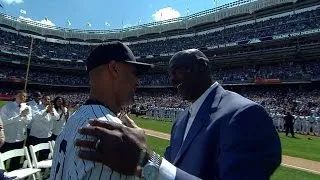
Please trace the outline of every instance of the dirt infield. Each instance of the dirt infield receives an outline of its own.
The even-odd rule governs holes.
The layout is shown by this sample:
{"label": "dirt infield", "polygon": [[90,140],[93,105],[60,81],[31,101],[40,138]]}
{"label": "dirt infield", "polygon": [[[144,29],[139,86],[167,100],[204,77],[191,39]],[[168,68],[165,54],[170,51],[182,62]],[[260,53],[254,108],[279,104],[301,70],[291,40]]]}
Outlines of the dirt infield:
{"label": "dirt infield", "polygon": [[147,135],[163,139],[170,140],[170,134],[160,132],[146,129],[144,129],[144,130]]}
{"label": "dirt infield", "polygon": [[[320,176],[320,162],[308,160],[300,158],[293,157],[284,155],[282,157],[282,164],[280,165],[287,167],[304,171],[312,173],[319,174]],[[151,130],[145,129],[144,130],[147,135],[163,139],[170,140],[170,134],[168,134]]]}

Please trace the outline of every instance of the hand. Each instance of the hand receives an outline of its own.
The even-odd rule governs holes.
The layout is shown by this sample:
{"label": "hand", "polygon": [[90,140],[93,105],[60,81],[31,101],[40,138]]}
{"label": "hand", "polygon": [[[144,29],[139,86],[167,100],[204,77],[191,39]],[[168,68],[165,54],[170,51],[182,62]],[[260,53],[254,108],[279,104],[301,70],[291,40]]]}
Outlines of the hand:
{"label": "hand", "polygon": [[21,112],[20,116],[24,117],[28,115],[29,113],[29,109],[27,108],[25,109]]}
{"label": "hand", "polygon": [[52,114],[53,112],[53,105],[48,105],[46,108],[46,112]]}
{"label": "hand", "polygon": [[[146,141],[145,135],[143,130],[138,127],[134,128],[121,125],[121,124],[110,122],[102,122],[97,120],[89,121],[91,126],[85,127],[79,129],[79,133],[85,135],[93,136],[100,140],[100,144],[96,151],[79,151],[78,156],[83,159],[99,162],[105,165],[122,174],[128,175],[132,175],[136,174],[137,167],[140,153],[142,149],[147,149],[147,154],[144,165],[148,159],[150,159],[152,152],[148,147]],[[84,140],[77,139],[74,145],[85,148],[95,149],[95,142]]]}
{"label": "hand", "polygon": [[66,115],[66,113],[67,113],[65,108],[62,104],[60,107],[62,111],[62,114]]}
{"label": "hand", "polygon": [[118,116],[118,117],[123,123],[125,125],[128,127],[135,128],[139,128],[135,123],[125,112],[121,112]]}

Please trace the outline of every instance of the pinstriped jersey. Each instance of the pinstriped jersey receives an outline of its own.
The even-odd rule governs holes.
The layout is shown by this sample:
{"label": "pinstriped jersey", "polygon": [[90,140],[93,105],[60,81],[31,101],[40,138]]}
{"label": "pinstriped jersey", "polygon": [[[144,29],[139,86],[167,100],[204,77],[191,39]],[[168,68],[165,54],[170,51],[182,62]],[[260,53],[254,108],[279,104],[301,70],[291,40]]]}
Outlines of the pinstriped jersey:
{"label": "pinstriped jersey", "polygon": [[50,176],[50,180],[76,180],[80,179],[91,180],[110,180],[108,179],[117,180],[123,180],[140,179],[135,177],[122,175],[114,171],[108,167],[96,162],[80,159],[77,155],[77,151],[81,149],[73,144],[76,139],[90,140],[95,141],[96,139],[91,136],[82,135],[78,133],[78,129],[89,125],[88,121],[91,119],[98,119],[104,121],[110,121],[120,123],[122,123],[121,120],[116,117],[116,115],[102,105],[83,105],[69,118],[63,130],[57,138],[55,143],[52,166]]}

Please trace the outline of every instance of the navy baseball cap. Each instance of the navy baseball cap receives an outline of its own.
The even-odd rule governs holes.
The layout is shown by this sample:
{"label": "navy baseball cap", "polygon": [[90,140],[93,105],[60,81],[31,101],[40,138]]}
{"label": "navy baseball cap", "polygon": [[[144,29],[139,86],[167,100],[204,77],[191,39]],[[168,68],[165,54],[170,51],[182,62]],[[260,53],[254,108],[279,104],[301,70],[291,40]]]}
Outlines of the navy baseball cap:
{"label": "navy baseball cap", "polygon": [[180,51],[173,55],[169,62],[169,67],[170,69],[177,68],[186,67],[188,68],[193,66],[195,62],[200,61],[206,65],[208,66],[209,64],[209,60],[205,54],[199,50],[197,49],[188,49],[186,50]]}
{"label": "navy baseball cap", "polygon": [[97,67],[108,63],[113,60],[119,62],[123,62],[131,64],[135,66],[140,74],[154,67],[154,65],[140,62],[137,62],[135,57],[132,52],[128,46],[118,41],[113,41],[115,42],[110,42],[102,44],[98,46],[91,52],[86,61],[87,72],[89,73],[89,72]]}

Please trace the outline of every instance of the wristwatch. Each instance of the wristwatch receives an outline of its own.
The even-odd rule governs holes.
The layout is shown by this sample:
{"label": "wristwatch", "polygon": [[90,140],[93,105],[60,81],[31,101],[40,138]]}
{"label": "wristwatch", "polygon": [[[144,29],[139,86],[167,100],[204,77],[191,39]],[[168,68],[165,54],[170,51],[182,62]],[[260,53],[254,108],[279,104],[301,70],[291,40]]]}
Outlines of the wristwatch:
{"label": "wristwatch", "polygon": [[162,159],[160,155],[154,152],[153,153],[152,155],[146,164],[142,167],[142,177],[147,180],[156,180],[158,179],[160,164],[161,166]]}

